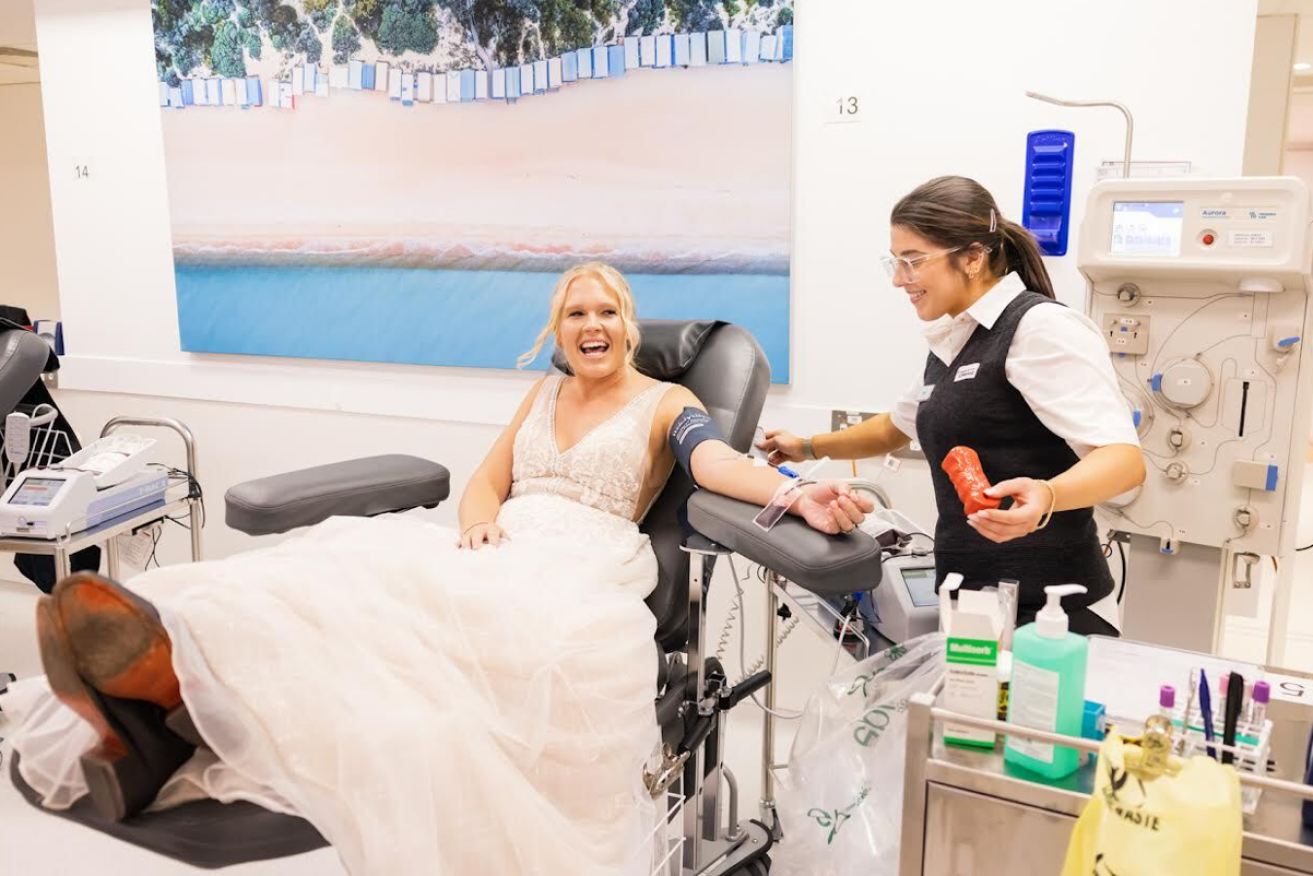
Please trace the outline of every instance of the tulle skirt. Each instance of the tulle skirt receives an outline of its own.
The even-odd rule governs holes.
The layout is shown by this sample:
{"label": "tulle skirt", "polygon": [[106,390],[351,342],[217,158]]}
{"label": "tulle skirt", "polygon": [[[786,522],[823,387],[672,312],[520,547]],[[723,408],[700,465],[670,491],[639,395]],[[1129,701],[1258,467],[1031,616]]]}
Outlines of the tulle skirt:
{"label": "tulle skirt", "polygon": [[[191,716],[208,744],[167,786],[155,806],[169,806],[199,795],[252,802],[307,818],[329,839],[351,874],[646,874],[663,846],[658,808],[643,789],[642,768],[656,756],[654,619],[642,601],[656,583],[656,563],[646,539],[632,523],[559,497],[531,496],[507,502],[499,518],[512,540],[501,548],[458,552],[455,532],[408,516],[332,519],[276,546],[216,561],[154,570],[132,579],[130,586],[157,605],[174,643],[174,663]],[[95,743],[90,730],[35,680],[16,690],[26,715],[15,739],[25,780],[43,794],[47,807],[66,807],[85,792],[77,757]]]}

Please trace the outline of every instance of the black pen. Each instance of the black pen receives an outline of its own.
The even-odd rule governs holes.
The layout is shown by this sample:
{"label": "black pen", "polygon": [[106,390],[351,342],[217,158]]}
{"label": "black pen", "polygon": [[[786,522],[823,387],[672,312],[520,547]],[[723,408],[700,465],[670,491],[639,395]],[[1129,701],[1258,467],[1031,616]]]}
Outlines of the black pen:
{"label": "black pen", "polygon": [[1221,761],[1224,765],[1234,762],[1234,754],[1231,749],[1236,743],[1238,718],[1243,704],[1244,694],[1244,680],[1237,672],[1230,672],[1227,681],[1224,720],[1223,749]]}

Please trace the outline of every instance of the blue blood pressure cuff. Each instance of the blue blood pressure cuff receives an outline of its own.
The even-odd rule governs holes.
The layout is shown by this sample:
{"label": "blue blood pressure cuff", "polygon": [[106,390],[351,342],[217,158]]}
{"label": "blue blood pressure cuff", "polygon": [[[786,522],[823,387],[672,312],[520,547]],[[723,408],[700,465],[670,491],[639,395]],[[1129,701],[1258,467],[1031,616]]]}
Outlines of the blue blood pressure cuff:
{"label": "blue blood pressure cuff", "polygon": [[685,407],[672,424],[669,435],[669,443],[677,463],[688,475],[693,482],[697,484],[692,468],[691,458],[694,451],[702,442],[709,440],[725,441],[724,436],[707,413],[694,407]]}

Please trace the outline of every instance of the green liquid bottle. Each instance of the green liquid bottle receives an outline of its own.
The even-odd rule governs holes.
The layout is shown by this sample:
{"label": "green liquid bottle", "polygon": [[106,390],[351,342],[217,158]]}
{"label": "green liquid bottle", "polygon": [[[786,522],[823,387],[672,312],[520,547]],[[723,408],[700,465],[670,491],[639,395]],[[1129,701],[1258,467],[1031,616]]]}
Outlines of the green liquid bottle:
{"label": "green liquid bottle", "polygon": [[[1079,738],[1083,724],[1088,643],[1085,637],[1069,632],[1068,619],[1059,602],[1063,596],[1087,592],[1081,585],[1046,586],[1047,605],[1037,614],[1036,621],[1019,629],[1014,636],[1012,672],[1009,701],[1009,723]],[[1005,745],[1004,760],[1049,779],[1060,779],[1074,772],[1079,766],[1079,755],[1076,749],[1009,736]]]}

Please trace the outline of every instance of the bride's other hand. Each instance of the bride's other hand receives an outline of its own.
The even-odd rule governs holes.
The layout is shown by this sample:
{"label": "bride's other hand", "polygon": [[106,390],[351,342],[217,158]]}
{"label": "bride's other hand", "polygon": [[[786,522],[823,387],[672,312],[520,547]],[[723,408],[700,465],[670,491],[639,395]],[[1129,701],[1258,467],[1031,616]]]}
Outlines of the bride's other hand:
{"label": "bride's other hand", "polygon": [[813,528],[829,534],[848,533],[864,521],[866,514],[874,510],[874,504],[871,499],[857,494],[846,484],[840,481],[824,481],[804,487],[802,496],[794,506],[795,512]]}
{"label": "bride's other hand", "polygon": [[478,523],[469,527],[462,535],[457,543],[457,548],[464,549],[477,550],[486,544],[496,547],[504,541],[509,541],[510,537],[505,530],[495,523]]}

